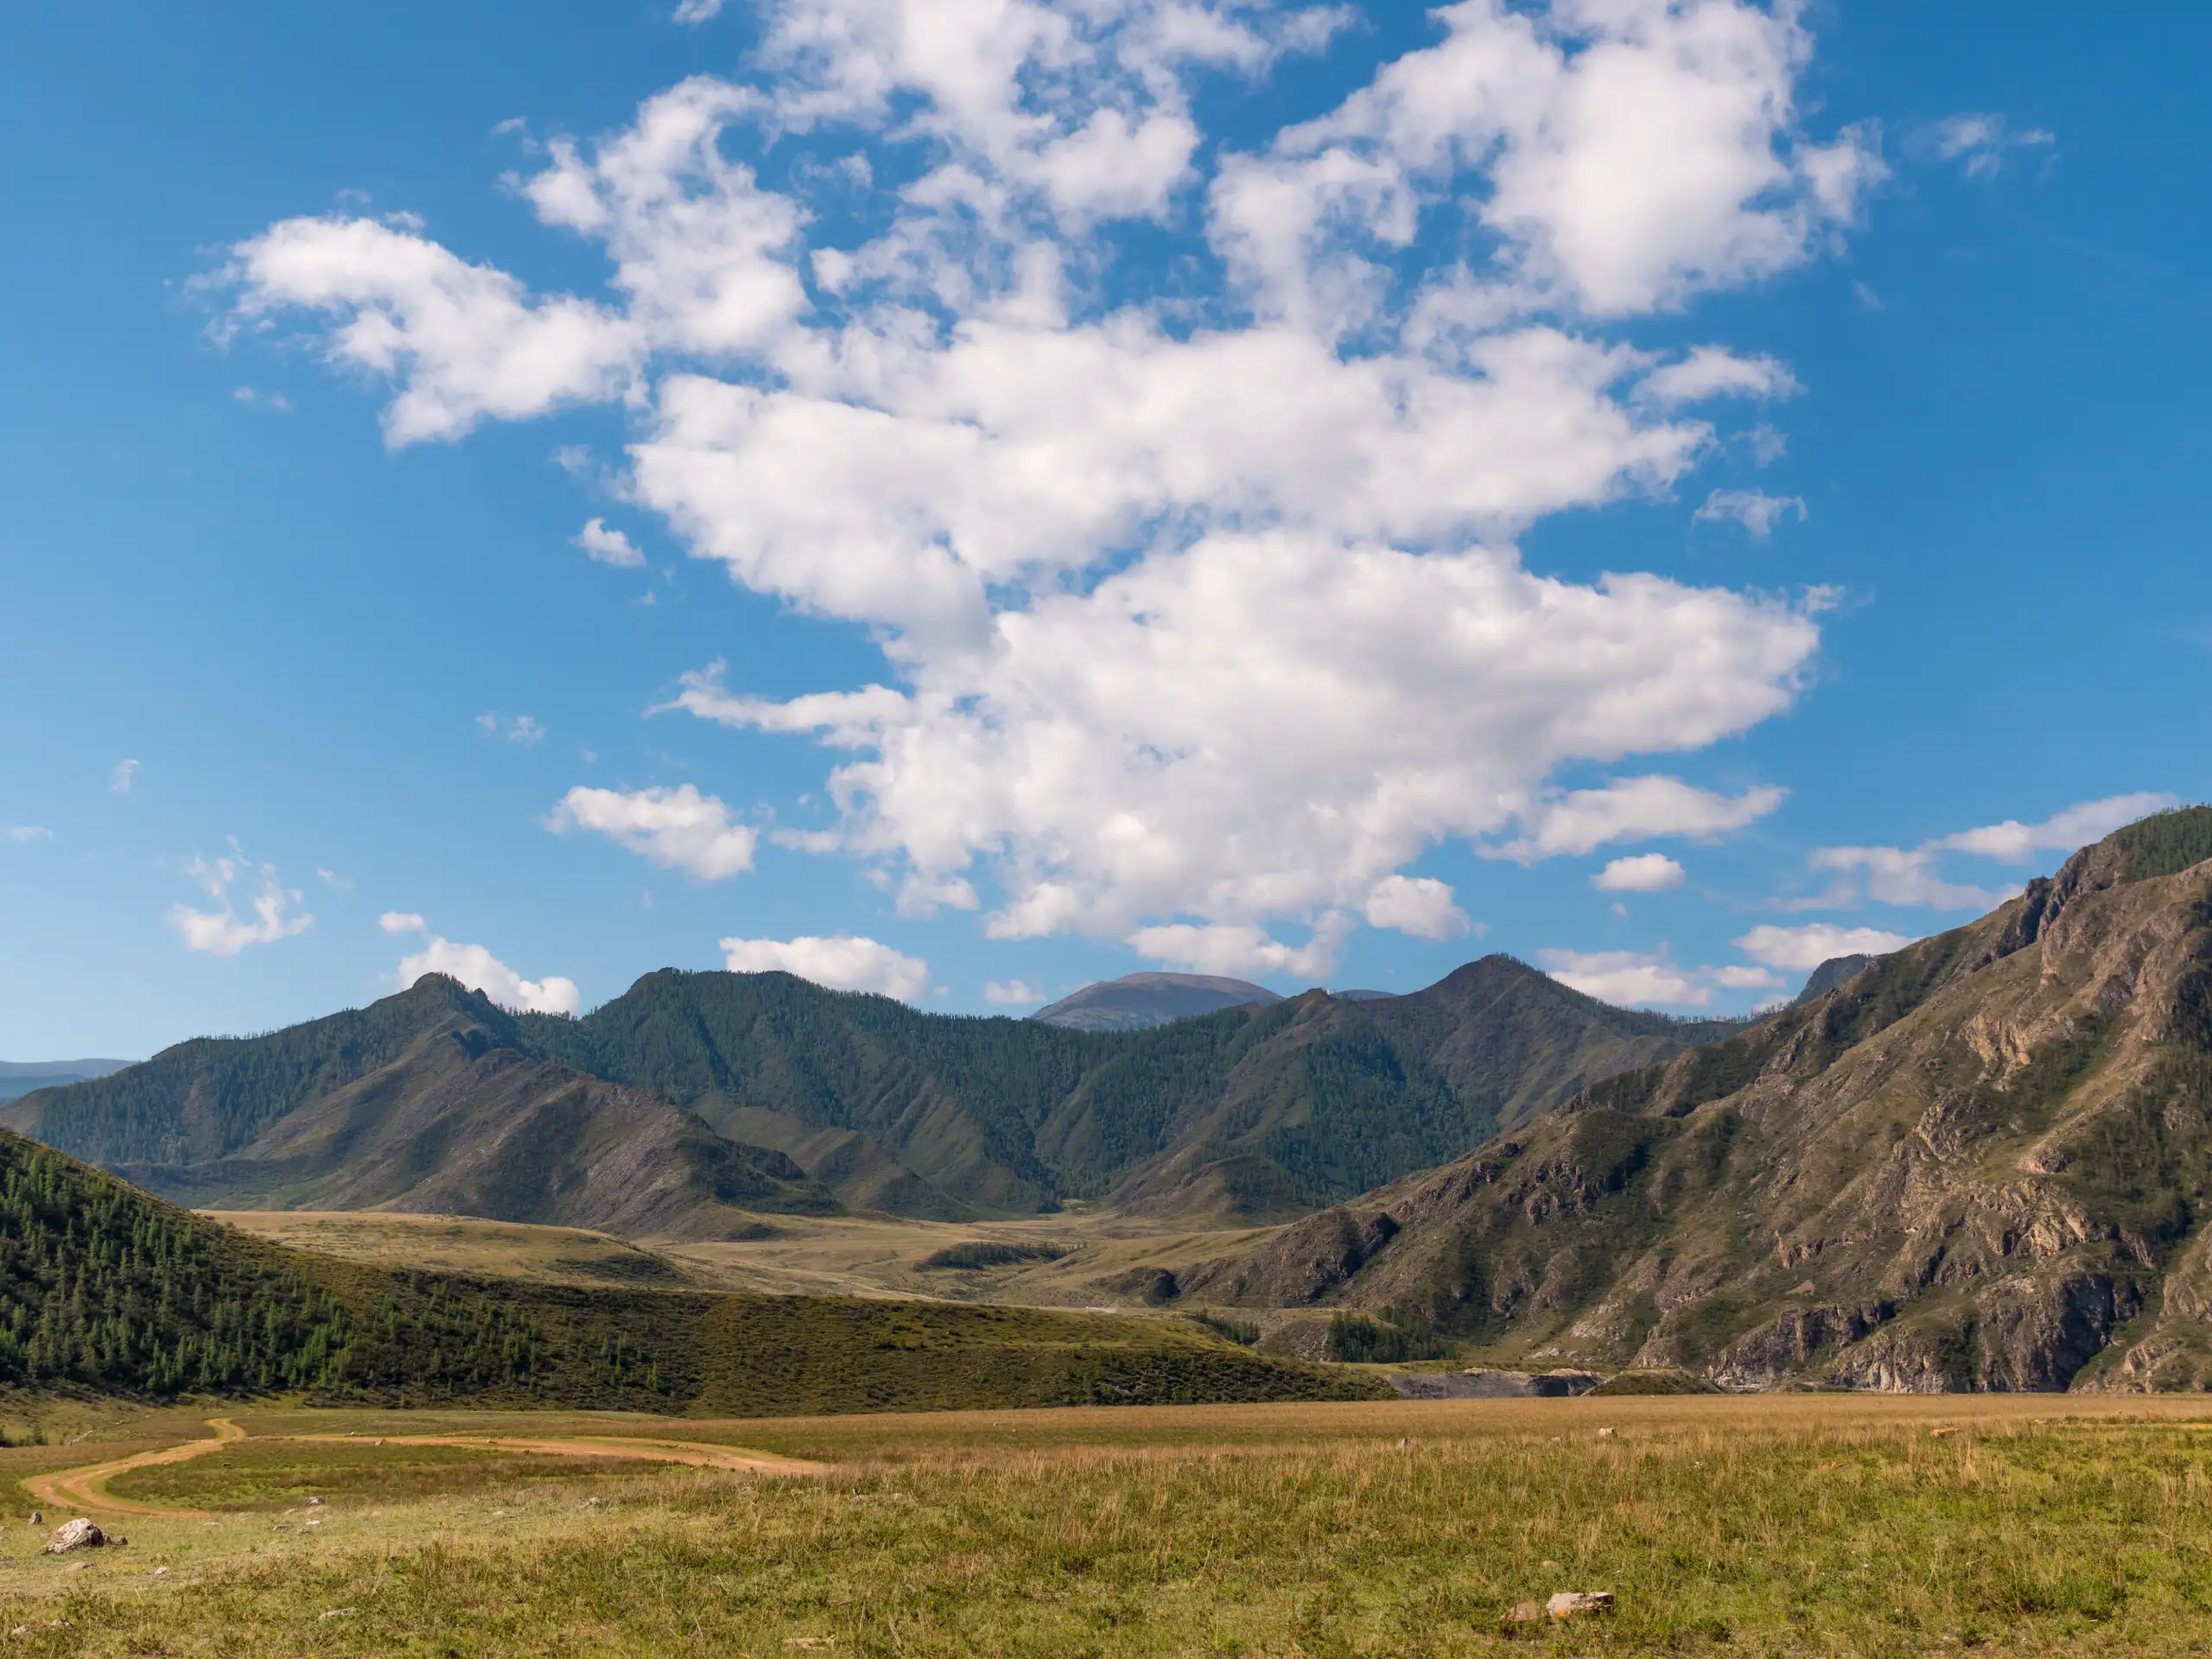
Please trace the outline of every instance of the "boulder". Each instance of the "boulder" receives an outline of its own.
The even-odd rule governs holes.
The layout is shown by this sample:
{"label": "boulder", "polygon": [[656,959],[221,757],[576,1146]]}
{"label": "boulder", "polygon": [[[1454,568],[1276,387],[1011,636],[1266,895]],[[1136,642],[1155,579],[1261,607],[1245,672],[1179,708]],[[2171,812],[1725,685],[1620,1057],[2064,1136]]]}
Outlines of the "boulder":
{"label": "boulder", "polygon": [[1610,1613],[1613,1609],[1615,1598],[1611,1592],[1597,1591],[1593,1592],[1564,1592],[1552,1595],[1545,1605],[1546,1616],[1557,1619],[1586,1615]]}
{"label": "boulder", "polygon": [[66,1522],[57,1529],[44,1548],[44,1554],[60,1554],[79,1549],[105,1547],[107,1540],[102,1529],[89,1519],[77,1518]]}

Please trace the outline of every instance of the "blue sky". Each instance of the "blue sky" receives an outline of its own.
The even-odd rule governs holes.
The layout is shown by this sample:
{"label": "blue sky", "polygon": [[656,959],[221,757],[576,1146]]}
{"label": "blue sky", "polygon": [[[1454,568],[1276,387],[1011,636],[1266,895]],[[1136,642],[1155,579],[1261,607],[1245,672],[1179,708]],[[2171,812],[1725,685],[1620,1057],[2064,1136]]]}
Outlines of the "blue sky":
{"label": "blue sky", "polygon": [[1304,984],[1413,988],[1484,950],[1508,950],[1615,1000],[1734,1011],[1792,989],[1821,950],[1952,926],[2153,798],[2201,799],[2212,603],[2206,571],[2206,13],[2175,5],[2119,20],[2062,4],[1816,5],[1791,18],[1732,0],[1307,10],[1166,0],[970,8],[914,0],[657,1],[614,6],[12,9],[0,28],[14,257],[0,272],[1,416],[0,1056],[138,1055],[198,1032],[266,1029],[391,991],[406,963],[459,970],[510,1001],[591,1007],[657,966],[785,965],[952,1012],[1017,1011],[1087,980],[1165,964]]}

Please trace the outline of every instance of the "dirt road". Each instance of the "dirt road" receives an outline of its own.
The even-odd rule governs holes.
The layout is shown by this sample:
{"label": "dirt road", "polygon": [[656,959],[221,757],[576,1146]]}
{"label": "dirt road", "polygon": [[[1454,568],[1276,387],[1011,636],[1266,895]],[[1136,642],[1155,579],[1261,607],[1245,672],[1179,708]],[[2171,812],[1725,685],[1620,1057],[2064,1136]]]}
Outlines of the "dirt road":
{"label": "dirt road", "polygon": [[[826,1465],[699,1442],[624,1437],[577,1437],[550,1439],[493,1435],[380,1436],[310,1434],[254,1437],[258,1440],[296,1443],[371,1444],[400,1446],[459,1446],[495,1452],[669,1463],[697,1467],[782,1476],[821,1474]],[[105,1482],[131,1470],[186,1461],[217,1452],[249,1437],[229,1418],[210,1418],[214,1436],[72,1470],[28,1478],[22,1484],[35,1499],[57,1510],[172,1519],[203,1518],[208,1512],[148,1504],[108,1493]]]}

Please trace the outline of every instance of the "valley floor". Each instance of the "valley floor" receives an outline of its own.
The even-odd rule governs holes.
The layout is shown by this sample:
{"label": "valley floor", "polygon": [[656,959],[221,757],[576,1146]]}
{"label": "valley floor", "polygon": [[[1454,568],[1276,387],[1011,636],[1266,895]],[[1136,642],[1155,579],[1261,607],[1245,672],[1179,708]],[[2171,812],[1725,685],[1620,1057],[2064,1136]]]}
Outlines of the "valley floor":
{"label": "valley floor", "polygon": [[[1209,1229],[1073,1208],[1058,1214],[1000,1221],[944,1223],[876,1216],[759,1217],[756,1238],[706,1243],[648,1238],[632,1243],[581,1230],[391,1211],[201,1211],[211,1218],[291,1247],[383,1265],[588,1284],[702,1287],[791,1294],[914,1297],[1046,1306],[1141,1309],[1141,1300],[1114,1281],[1138,1268],[1182,1268],[1249,1247],[1280,1228]],[[976,1243],[1008,1247],[1014,1259],[975,1268],[930,1263],[933,1255]]]}
{"label": "valley floor", "polygon": [[[312,1411],[221,1405],[147,1414],[53,1413],[41,1427],[96,1438],[0,1451],[0,1478],[141,1511],[87,1510],[130,1544],[57,1559],[37,1553],[63,1510],[29,1528],[26,1488],[0,1538],[0,1632],[11,1653],[73,1655],[1456,1655],[1513,1651],[1897,1656],[1943,1652],[2155,1655],[2212,1650],[2212,1413],[2202,1400],[1777,1395],[1063,1410],[709,1422],[604,1414]],[[1572,1588],[1613,1591],[1615,1616],[1556,1629],[1507,1622],[1516,1605]],[[190,1445],[194,1455],[113,1471],[134,1455]],[[779,1473],[664,1461],[772,1461]]]}

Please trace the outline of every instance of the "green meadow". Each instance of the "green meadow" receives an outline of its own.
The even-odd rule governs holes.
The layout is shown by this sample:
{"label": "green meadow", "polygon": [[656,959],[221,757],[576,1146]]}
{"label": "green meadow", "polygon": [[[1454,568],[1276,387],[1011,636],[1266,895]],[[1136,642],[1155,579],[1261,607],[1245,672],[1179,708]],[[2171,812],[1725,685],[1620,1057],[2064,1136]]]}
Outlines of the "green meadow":
{"label": "green meadow", "polygon": [[[64,1655],[414,1655],[852,1654],[893,1656],[1647,1654],[2171,1654],[2212,1650],[2212,1419],[2191,1402],[1805,1396],[1091,1408],[708,1422],[602,1414],[236,1411],[243,1437],[216,1452],[110,1477],[104,1499],[179,1514],[92,1513],[129,1544],[60,1559],[37,1553],[60,1512],[0,1533],[0,1633],[13,1653]],[[176,1412],[109,1424],[98,1440],[0,1452],[16,1482],[208,1435],[205,1424]],[[794,1461],[773,1476],[475,1444],[401,1445],[398,1436],[586,1446],[734,1446]],[[1563,1623],[1512,1621],[1516,1606],[1564,1589],[1612,1591],[1614,1615]]]}

